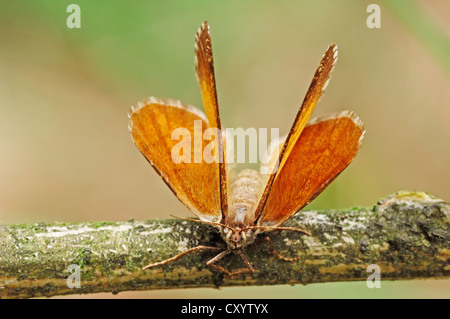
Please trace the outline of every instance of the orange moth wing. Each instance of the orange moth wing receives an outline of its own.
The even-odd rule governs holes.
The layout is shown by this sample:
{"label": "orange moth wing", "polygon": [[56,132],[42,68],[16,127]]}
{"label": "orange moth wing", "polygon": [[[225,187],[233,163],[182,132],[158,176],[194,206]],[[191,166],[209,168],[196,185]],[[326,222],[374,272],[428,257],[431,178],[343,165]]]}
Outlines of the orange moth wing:
{"label": "orange moth wing", "polygon": [[[151,97],[142,101],[133,107],[129,115],[130,120],[129,127],[133,140],[138,148],[145,157],[179,199],[185,205],[202,220],[218,222],[222,218],[220,202],[219,179],[219,167],[217,162],[207,163],[203,160],[202,154],[195,154],[195,152],[201,152],[210,141],[201,138],[209,125],[204,113],[192,106],[183,104],[179,101],[159,99]],[[175,136],[172,140],[172,135],[175,130],[180,128],[185,130],[186,136],[190,136],[190,141],[185,141],[189,147],[189,152],[183,152],[183,160],[173,161],[172,152],[180,140],[180,136]],[[200,136],[201,142],[201,147],[195,147],[194,136]],[[194,158],[199,158],[203,161],[197,164]],[[200,125],[195,126],[195,121]]]}

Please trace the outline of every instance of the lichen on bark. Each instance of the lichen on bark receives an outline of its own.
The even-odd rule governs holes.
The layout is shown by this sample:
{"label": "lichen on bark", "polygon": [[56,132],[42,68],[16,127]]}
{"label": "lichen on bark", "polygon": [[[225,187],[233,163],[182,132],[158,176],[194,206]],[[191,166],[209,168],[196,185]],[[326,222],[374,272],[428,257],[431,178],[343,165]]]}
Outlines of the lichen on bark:
{"label": "lichen on bark", "polygon": [[[277,251],[282,255],[289,257],[302,256],[298,261],[288,262],[277,259],[265,244],[248,247],[245,252],[256,273],[229,278],[219,271],[206,266],[206,261],[214,256],[213,252],[193,253],[169,264],[143,271],[142,267],[149,263],[163,260],[200,244],[225,248],[225,244],[215,228],[202,224],[176,219],[142,221],[36,224],[0,225],[0,298],[17,298],[100,292],[110,291],[116,294],[121,291],[178,288],[287,284],[361,280],[368,278],[367,266],[373,264],[379,265],[383,279],[450,278],[450,204],[423,192],[407,192],[403,191],[383,198],[372,207],[356,207],[344,210],[302,211],[287,222],[284,226],[302,226],[311,232],[312,236],[303,235],[297,232],[275,232],[269,234]],[[80,267],[80,288],[68,288],[67,279],[71,274],[66,270],[71,263]],[[234,270],[245,267],[238,256],[230,255],[219,262],[227,269]]]}

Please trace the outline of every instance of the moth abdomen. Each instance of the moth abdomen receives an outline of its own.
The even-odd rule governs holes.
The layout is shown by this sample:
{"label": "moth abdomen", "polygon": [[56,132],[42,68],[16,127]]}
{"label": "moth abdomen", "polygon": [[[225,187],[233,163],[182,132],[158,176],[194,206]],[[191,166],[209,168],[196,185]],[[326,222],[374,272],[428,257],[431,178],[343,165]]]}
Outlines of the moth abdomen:
{"label": "moth abdomen", "polygon": [[244,169],[234,179],[230,185],[228,213],[226,219],[226,224],[232,227],[246,227],[254,224],[255,218],[255,211],[264,188],[263,180],[260,174],[256,170],[250,169]]}

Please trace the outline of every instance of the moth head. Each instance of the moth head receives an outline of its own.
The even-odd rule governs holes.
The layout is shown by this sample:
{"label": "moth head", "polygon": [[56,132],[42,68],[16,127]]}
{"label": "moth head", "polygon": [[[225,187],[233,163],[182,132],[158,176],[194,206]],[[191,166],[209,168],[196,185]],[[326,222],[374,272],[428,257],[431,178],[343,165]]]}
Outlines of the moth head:
{"label": "moth head", "polygon": [[242,229],[238,227],[234,228],[230,227],[221,227],[221,234],[223,238],[227,244],[229,248],[233,249],[237,249],[245,246],[254,242],[257,234],[254,230],[246,228]]}

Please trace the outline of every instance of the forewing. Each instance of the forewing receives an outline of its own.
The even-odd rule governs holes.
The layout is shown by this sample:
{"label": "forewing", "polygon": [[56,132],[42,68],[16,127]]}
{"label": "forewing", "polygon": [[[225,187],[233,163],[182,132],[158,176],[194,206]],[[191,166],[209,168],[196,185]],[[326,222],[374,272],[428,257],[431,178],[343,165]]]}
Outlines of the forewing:
{"label": "forewing", "polygon": [[254,216],[259,216],[263,210],[277,173],[285,164],[287,157],[285,154],[289,154],[301,135],[317,103],[322,95],[328,84],[332,71],[337,60],[337,46],[333,44],[328,47],[321,60],[320,64],[315,73],[312,81],[292,126],[283,144],[280,144],[279,151],[277,151],[278,156],[277,160],[272,159],[272,171],[268,173],[267,183]]}
{"label": "forewing", "polygon": [[[206,163],[198,152],[202,151],[209,142],[202,139],[204,131],[208,128],[208,122],[204,113],[192,106],[182,104],[180,101],[159,99],[151,97],[142,101],[133,107],[129,114],[130,120],[129,127],[133,140],[138,148],[179,199],[183,203],[195,214],[204,221],[213,221],[217,222],[221,220],[219,181],[219,169],[218,162]],[[183,153],[183,161],[178,158],[174,161],[172,157],[172,150],[186,136],[175,136],[172,141],[172,134],[177,128],[190,135],[190,141],[187,140],[183,142],[190,142],[188,151]],[[196,137],[201,144],[201,149],[194,146]],[[194,158],[202,158],[201,163],[196,163]],[[196,120],[198,125],[193,125]],[[177,152],[176,157],[181,152]]]}
{"label": "forewing", "polygon": [[[216,84],[214,70],[214,65],[211,40],[209,29],[209,25],[206,20],[199,29],[196,36],[195,45],[196,71],[206,115],[209,123],[210,127],[215,129],[222,134],[222,130],[219,113],[217,95]],[[224,144],[225,136],[221,139],[216,139],[216,150],[218,150],[218,154],[217,158],[219,163],[218,170],[219,170],[221,206],[223,218],[228,209],[227,188],[227,179],[225,153],[225,148]],[[217,137],[219,134],[215,134]]]}

